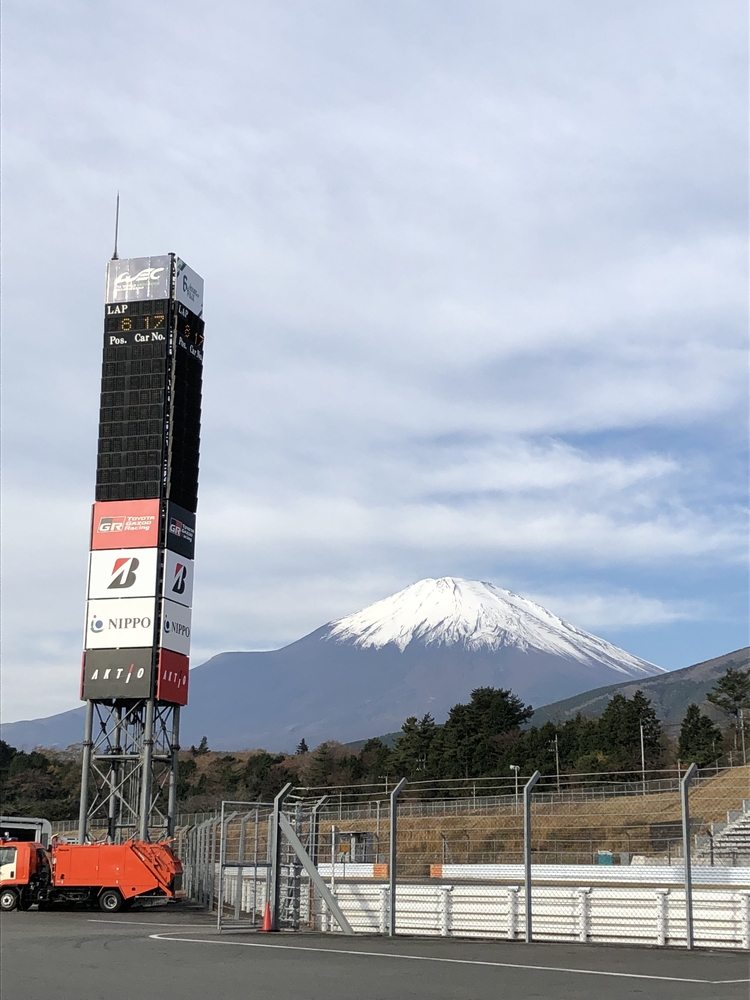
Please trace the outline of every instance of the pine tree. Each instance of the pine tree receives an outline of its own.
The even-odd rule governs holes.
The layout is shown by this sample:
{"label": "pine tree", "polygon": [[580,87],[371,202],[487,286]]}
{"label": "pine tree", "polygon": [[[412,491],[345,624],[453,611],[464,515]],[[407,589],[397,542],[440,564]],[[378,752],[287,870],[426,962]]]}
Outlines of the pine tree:
{"label": "pine tree", "polygon": [[468,705],[458,704],[451,709],[441,738],[443,758],[441,774],[447,777],[477,777],[494,773],[504,759],[507,743],[504,736],[518,730],[521,724],[533,714],[533,710],[509,690],[484,687],[472,691],[471,700]]}
{"label": "pine tree", "polygon": [[720,754],[722,739],[720,730],[709,717],[701,713],[699,706],[693,703],[689,705],[681,726],[678,745],[678,751],[680,760],[686,763],[695,763],[701,766],[708,764],[715,760]]}
{"label": "pine tree", "polygon": [[602,761],[601,770],[606,771],[635,771],[641,769],[641,724],[643,728],[644,757],[646,769],[658,768],[662,755],[662,726],[649,700],[639,689],[631,700],[618,693],[614,695],[596,725],[589,730],[586,737],[587,750]]}
{"label": "pine tree", "polygon": [[393,752],[378,738],[371,738],[366,741],[359,755],[361,763],[363,776],[373,782],[379,781],[394,773],[392,761]]}
{"label": "pine tree", "polygon": [[735,718],[734,735],[735,750],[737,747],[737,735],[744,723],[742,710],[750,708],[750,668],[744,670],[730,666],[707,695],[707,700],[726,714]]}
{"label": "pine tree", "polygon": [[437,729],[433,718],[428,712],[419,720],[414,716],[408,717],[402,727],[402,734],[397,738],[390,762],[395,776],[408,778],[412,780],[423,780],[432,776],[432,745]]}
{"label": "pine tree", "polygon": [[300,741],[296,748],[295,754],[298,755],[305,754],[309,752],[308,746],[304,737]]}
{"label": "pine tree", "polygon": [[331,774],[335,767],[336,763],[330,742],[323,742],[312,753],[310,760],[308,775],[308,782],[313,786],[323,786],[328,784]]}

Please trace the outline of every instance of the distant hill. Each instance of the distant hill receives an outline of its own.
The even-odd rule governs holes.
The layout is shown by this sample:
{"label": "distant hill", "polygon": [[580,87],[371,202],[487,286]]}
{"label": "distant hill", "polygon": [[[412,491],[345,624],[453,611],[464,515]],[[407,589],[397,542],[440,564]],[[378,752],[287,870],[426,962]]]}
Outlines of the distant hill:
{"label": "distant hill", "polygon": [[722,716],[706,699],[706,695],[729,666],[745,670],[750,664],[750,646],[719,657],[664,674],[635,681],[629,681],[602,687],[540,707],[535,712],[529,724],[539,726],[548,721],[563,722],[579,713],[591,718],[596,718],[601,715],[616,692],[630,697],[640,689],[650,699],[659,718],[666,723],[680,723],[689,704],[695,702],[708,714],[717,720]]}
{"label": "distant hill", "polygon": [[[716,721],[725,718],[706,699],[706,695],[729,666],[745,670],[750,664],[750,646],[713,659],[639,681],[631,681],[599,688],[537,708],[527,725],[540,726],[549,721],[563,722],[579,713],[590,718],[596,718],[602,714],[614,694],[619,692],[629,698],[639,689],[651,700],[659,718],[667,724],[680,724],[689,704],[695,702]],[[378,737],[387,747],[392,747],[401,732],[397,731],[384,734]],[[363,739],[345,744],[353,751],[359,752],[367,741]],[[469,691],[463,700],[468,700]]]}

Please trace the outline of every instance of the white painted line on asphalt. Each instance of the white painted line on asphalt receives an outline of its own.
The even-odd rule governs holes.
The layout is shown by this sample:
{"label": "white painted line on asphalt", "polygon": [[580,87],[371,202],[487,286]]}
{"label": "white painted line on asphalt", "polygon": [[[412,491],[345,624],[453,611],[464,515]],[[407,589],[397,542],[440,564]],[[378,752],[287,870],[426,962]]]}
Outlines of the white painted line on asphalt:
{"label": "white painted line on asphalt", "polygon": [[[190,925],[180,923],[172,922],[142,921],[130,920],[120,920],[108,918],[88,918],[88,922],[138,926],[150,926],[171,927],[180,928],[186,931],[190,931]],[[203,930],[215,928],[215,924],[207,924],[203,925],[193,925],[196,930]]]}
{"label": "white painted line on asphalt", "polygon": [[608,971],[562,967],[528,965],[524,964],[412,955],[396,953],[363,951],[331,948],[320,948],[256,942],[241,942],[216,939],[182,938],[165,934],[151,934],[150,939],[169,942],[200,943],[257,948],[356,956],[467,965],[526,970],[559,972],[563,973],[646,980],[677,982],[702,984],[737,983],[750,983],[750,979],[720,981]]}

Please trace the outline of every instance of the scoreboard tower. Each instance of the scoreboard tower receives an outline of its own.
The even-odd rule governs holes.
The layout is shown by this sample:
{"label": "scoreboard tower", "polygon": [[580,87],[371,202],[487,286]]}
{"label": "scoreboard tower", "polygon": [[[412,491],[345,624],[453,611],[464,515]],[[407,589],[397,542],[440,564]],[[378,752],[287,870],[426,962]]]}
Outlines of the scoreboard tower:
{"label": "scoreboard tower", "polygon": [[81,693],[86,706],[78,841],[84,843],[90,823],[107,826],[107,839],[116,843],[134,836],[146,840],[173,835],[175,817],[180,707],[187,703],[199,455],[204,328],[203,313],[203,279],[174,254],[109,261],[107,266],[96,490],[92,514]]}

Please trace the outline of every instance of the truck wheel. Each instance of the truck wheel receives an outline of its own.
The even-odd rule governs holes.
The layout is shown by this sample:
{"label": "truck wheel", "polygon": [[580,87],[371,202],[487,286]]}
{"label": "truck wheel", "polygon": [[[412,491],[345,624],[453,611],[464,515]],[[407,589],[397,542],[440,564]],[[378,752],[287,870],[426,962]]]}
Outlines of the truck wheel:
{"label": "truck wheel", "polygon": [[123,899],[118,889],[106,889],[99,895],[99,906],[102,911],[108,913],[117,913],[122,907]]}
{"label": "truck wheel", "polygon": [[18,904],[18,895],[13,889],[7,888],[9,889],[3,889],[0,893],[0,911],[7,912],[14,910]]}

